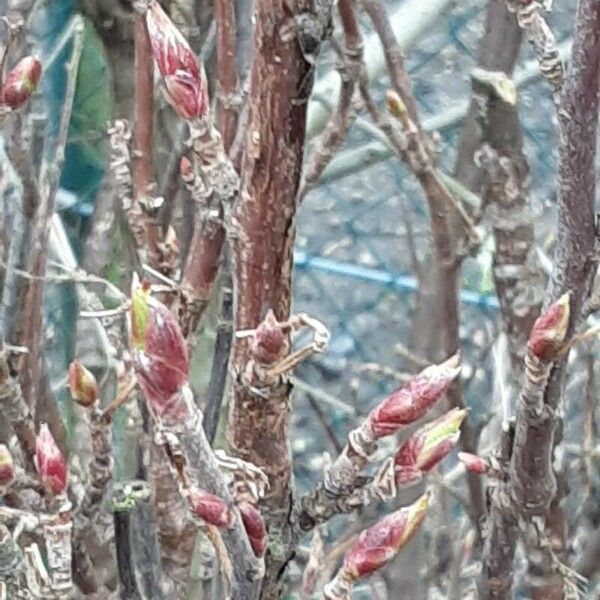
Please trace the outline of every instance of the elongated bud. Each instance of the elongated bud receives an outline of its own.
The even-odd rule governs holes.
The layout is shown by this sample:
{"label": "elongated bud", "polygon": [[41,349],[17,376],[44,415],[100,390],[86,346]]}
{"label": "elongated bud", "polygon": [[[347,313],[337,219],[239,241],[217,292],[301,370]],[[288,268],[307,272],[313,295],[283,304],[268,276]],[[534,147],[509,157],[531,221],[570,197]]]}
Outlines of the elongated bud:
{"label": "elongated bud", "polygon": [[402,426],[412,423],[424,416],[443,395],[460,372],[459,362],[460,356],[458,353],[441,364],[430,366],[415,376],[399,390],[391,395],[372,411],[368,417],[374,435],[378,438],[393,434]]}
{"label": "elongated bud", "polygon": [[150,0],[146,17],[148,31],[155,60],[165,85],[165,97],[179,115],[185,119],[192,119],[202,117],[208,113],[209,107],[206,78],[203,67],[186,40],[164,11],[156,0]]}
{"label": "elongated bud", "polygon": [[69,367],[69,386],[73,400],[83,407],[89,407],[94,405],[98,399],[98,387],[96,379],[92,372],[87,369],[82,363],[76,360],[71,363]]}
{"label": "elongated bud", "polygon": [[45,488],[53,494],[58,495],[65,491],[67,483],[67,467],[64,459],[47,425],[42,423],[36,441],[36,452],[34,462],[39,475]]}
{"label": "elongated bud", "polygon": [[4,444],[0,444],[0,486],[7,486],[13,481],[15,473],[13,460],[10,452]]}
{"label": "elongated bud", "polygon": [[267,546],[268,538],[266,528],[260,512],[251,504],[247,502],[243,502],[238,505],[241,518],[251,546],[256,556],[260,557],[264,556]]}
{"label": "elongated bud", "polygon": [[555,358],[564,345],[570,318],[570,293],[566,293],[547,309],[535,322],[529,337],[528,343],[528,347],[531,352],[540,359],[545,361],[549,361]]}
{"label": "elongated bud", "polygon": [[401,98],[396,92],[392,90],[388,90],[385,97],[386,105],[389,112],[394,116],[398,118],[403,118],[407,113],[407,109],[405,104]]}
{"label": "elongated bud", "polygon": [[2,85],[2,103],[14,110],[23,106],[29,99],[36,89],[41,76],[42,70],[41,63],[36,57],[28,56],[20,60],[7,75]]}
{"label": "elongated bud", "polygon": [[388,515],[368,529],[362,532],[358,539],[346,553],[343,570],[355,580],[369,575],[386,565],[407,544],[417,531],[427,515],[429,500],[428,494],[424,494],[413,504]]}
{"label": "elongated bud", "polygon": [[207,523],[220,528],[230,528],[233,523],[233,515],[229,507],[225,501],[219,497],[196,488],[190,491],[189,496],[191,508],[194,515],[203,520]]}
{"label": "elongated bud", "polygon": [[458,455],[459,460],[464,464],[466,469],[470,472],[478,474],[486,474],[490,468],[488,461],[474,454],[463,452],[459,452]]}
{"label": "elongated bud", "polygon": [[458,441],[460,434],[460,427],[467,413],[465,410],[455,410],[449,412],[415,432],[399,449],[394,460],[396,484],[407,484],[420,478],[423,472],[429,471],[451,452]]}
{"label": "elongated bud", "polygon": [[283,355],[287,348],[287,336],[283,331],[281,325],[276,318],[272,310],[269,310],[261,324],[256,329],[252,340],[251,349],[254,358],[259,362],[265,364],[273,364]]}
{"label": "elongated bud", "polygon": [[[130,341],[134,354],[134,365],[139,383],[147,399],[160,416],[174,409],[173,398],[189,380],[189,358],[186,344],[177,320],[163,303],[151,297],[148,284],[136,285],[134,282],[130,320]],[[179,411],[180,415],[184,415],[185,411]]]}

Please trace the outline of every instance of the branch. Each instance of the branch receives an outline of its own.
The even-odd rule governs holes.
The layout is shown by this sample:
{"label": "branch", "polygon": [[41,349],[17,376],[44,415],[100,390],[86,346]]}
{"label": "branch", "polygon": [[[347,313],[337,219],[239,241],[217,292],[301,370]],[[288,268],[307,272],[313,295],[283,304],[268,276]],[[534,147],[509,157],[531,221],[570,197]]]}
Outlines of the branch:
{"label": "branch", "polygon": [[218,101],[217,118],[218,126],[222,136],[224,149],[228,152],[232,144],[235,134],[237,119],[241,104],[241,97],[237,88],[236,58],[236,26],[234,5],[233,0],[215,0],[213,9],[217,35],[217,97]]}
{"label": "branch", "polygon": [[344,49],[339,52],[341,56],[341,63],[338,67],[342,82],[337,105],[323,131],[315,141],[311,159],[304,168],[302,187],[299,192],[299,202],[303,199],[309,191],[315,187],[321,175],[344,140],[355,116],[352,111],[352,103],[359,78],[364,76],[363,72],[362,53],[363,48],[360,30],[354,13],[353,0],[341,0],[338,5],[338,10],[344,33],[345,41]]}
{"label": "branch", "polygon": [[[569,290],[570,330],[580,321],[582,304],[591,287],[594,271],[593,255],[595,243],[594,222],[596,145],[598,113],[598,95],[600,83],[600,14],[596,0],[581,0],[578,10],[571,65],[564,85],[561,112],[564,116],[559,156],[558,235],[552,284],[547,301],[551,300],[565,290]],[[511,462],[508,492],[515,511],[525,520],[545,516],[556,489],[555,477],[552,466],[556,412],[563,384],[564,359],[555,365],[556,354],[549,360],[532,356],[530,336],[530,347],[526,369],[526,378],[517,410],[515,439]],[[500,570],[489,562],[491,547],[483,558],[490,567],[481,574],[491,580],[502,577],[508,582],[500,594],[483,597],[498,598],[509,598],[513,573],[511,564],[502,563]],[[507,557],[513,553],[516,540],[506,548]],[[555,310],[556,303],[547,310]]]}
{"label": "branch", "polygon": [[[332,3],[300,0],[292,4],[279,0],[258,0],[254,41],[255,52],[250,77],[250,91],[248,101],[248,123],[242,169],[243,177],[239,198],[233,216],[232,244],[236,331],[255,329],[263,320],[267,310],[272,309],[278,322],[285,322],[290,315],[292,256],[294,233],[293,223],[300,180],[305,138],[308,99],[313,86],[314,64],[322,38],[328,33]],[[260,504],[272,541],[266,555],[266,573],[261,596],[265,600],[278,599],[284,570],[292,555],[295,542],[290,522],[292,503],[292,468],[289,441],[291,387],[285,374],[263,385],[250,382],[244,376],[255,356],[252,338],[237,338],[233,348],[232,368],[235,374],[228,433],[233,453],[262,469],[269,478],[270,492]],[[284,358],[289,352],[286,339],[280,349]],[[282,357],[276,356],[269,359],[271,364]],[[267,430],[271,433],[267,441],[263,433]]]}
{"label": "branch", "polygon": [[509,351],[514,381],[520,381],[523,371],[527,337],[540,312],[543,296],[543,275],[538,263],[534,245],[534,227],[529,195],[530,191],[529,166],[523,148],[522,132],[516,107],[516,93],[514,85],[503,73],[493,73],[478,69],[472,74],[474,93],[482,102],[481,124],[483,145],[477,155],[478,165],[484,170],[486,181],[484,199],[491,221],[495,244],[493,272],[497,295],[499,299],[504,329],[508,337]]}

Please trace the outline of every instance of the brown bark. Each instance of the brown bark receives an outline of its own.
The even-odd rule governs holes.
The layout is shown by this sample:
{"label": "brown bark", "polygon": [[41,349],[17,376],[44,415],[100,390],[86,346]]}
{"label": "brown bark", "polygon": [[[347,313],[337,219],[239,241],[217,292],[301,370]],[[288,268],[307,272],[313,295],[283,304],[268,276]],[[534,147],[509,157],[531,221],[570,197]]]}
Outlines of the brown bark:
{"label": "brown bark", "polygon": [[236,55],[236,28],[235,11],[233,0],[214,0],[213,8],[217,34],[217,90],[218,106],[217,117],[218,127],[222,137],[224,147],[227,153],[234,139],[240,102],[238,95],[236,65],[235,59]]}
{"label": "brown bark", "polygon": [[155,185],[153,163],[154,101],[153,60],[151,44],[146,25],[145,13],[136,11],[133,22],[134,31],[135,81],[133,116],[133,132],[132,175],[134,202],[140,205],[144,213],[144,224],[145,244],[141,249],[152,267],[158,268],[161,254],[158,244],[161,239],[160,227],[156,219],[151,199],[155,191]]}
{"label": "brown bark", "polygon": [[[293,223],[304,148],[307,103],[312,85],[312,66],[303,55],[302,47],[307,48],[301,32],[296,31],[296,17],[309,15],[312,3],[307,0],[258,0],[254,43],[255,53],[251,74],[248,126],[242,170],[243,180],[238,203],[234,212],[235,229],[233,243],[235,289],[235,327],[238,331],[257,327],[269,309],[273,309],[278,320],[284,322],[290,315],[292,254],[294,236]],[[233,367],[237,375],[234,385],[229,426],[229,436],[233,452],[258,466],[267,474],[271,487],[260,506],[269,531],[270,541],[266,559],[266,572],[261,598],[279,598],[283,571],[292,554],[292,471],[289,441],[290,386],[284,380],[259,390],[244,385],[241,378],[251,357],[249,338],[237,338],[233,353]]]}
{"label": "brown bark", "polygon": [[500,304],[503,326],[507,335],[513,376],[512,381],[519,382],[522,376],[528,336],[540,311],[543,298],[543,279],[535,253],[533,217],[530,210],[530,187],[529,166],[523,148],[523,138],[516,106],[500,97],[492,87],[485,86],[482,81],[474,81],[474,91],[482,105],[482,141],[484,145],[479,152],[479,162],[485,171],[484,203],[487,205],[495,242],[493,272],[496,291]]}

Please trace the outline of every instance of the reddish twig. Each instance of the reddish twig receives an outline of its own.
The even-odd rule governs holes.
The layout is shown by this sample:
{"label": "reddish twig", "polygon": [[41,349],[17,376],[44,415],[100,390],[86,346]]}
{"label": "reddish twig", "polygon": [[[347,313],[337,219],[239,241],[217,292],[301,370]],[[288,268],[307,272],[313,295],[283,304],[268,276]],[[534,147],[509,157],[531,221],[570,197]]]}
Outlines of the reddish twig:
{"label": "reddish twig", "polygon": [[214,18],[216,23],[217,47],[217,83],[218,87],[217,96],[218,101],[217,118],[218,127],[222,135],[224,150],[228,153],[235,135],[238,114],[241,104],[241,99],[238,89],[236,66],[236,26],[234,4],[232,0],[214,0]]}

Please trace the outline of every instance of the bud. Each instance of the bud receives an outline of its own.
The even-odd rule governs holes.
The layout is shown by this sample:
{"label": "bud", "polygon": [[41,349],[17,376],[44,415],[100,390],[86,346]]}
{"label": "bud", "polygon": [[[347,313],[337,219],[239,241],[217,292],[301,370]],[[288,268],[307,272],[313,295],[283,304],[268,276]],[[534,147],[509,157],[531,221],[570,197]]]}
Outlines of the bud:
{"label": "bud", "polygon": [[538,318],[534,324],[528,340],[528,349],[538,358],[545,361],[549,361],[555,359],[564,344],[569,323],[570,311],[570,293],[566,293],[553,304]]}
{"label": "bud", "polygon": [[486,460],[474,454],[463,452],[459,452],[458,457],[468,471],[477,474],[485,474],[490,470],[490,466]]}
{"label": "bud", "polygon": [[186,156],[182,156],[180,163],[180,173],[184,181],[188,181],[193,175],[193,167],[191,162]]}
{"label": "bud", "polygon": [[42,423],[36,441],[36,452],[34,462],[39,475],[45,488],[53,494],[57,495],[65,491],[67,483],[67,469],[65,461],[47,425]]}
{"label": "bud", "polygon": [[194,487],[189,493],[189,499],[192,511],[195,516],[210,524],[220,528],[230,528],[233,523],[233,515],[229,507],[224,500],[217,496]]}
{"label": "bud", "polygon": [[202,117],[207,114],[209,107],[206,78],[203,67],[186,40],[167,15],[156,0],[150,0],[146,17],[147,26],[154,57],[165,84],[166,99],[173,107],[178,114],[185,119],[190,119]]}
{"label": "bud", "polygon": [[2,85],[2,103],[14,110],[21,108],[29,99],[36,89],[41,76],[42,69],[40,61],[36,57],[28,56],[19,61],[7,75]]}
{"label": "bud", "polygon": [[380,438],[397,432],[400,427],[411,423],[419,419],[426,414],[446,391],[460,372],[459,362],[461,356],[457,353],[443,363],[436,365],[431,365],[415,376],[399,390],[391,395],[369,414],[368,418],[375,437]]}
{"label": "bud", "polygon": [[147,399],[158,413],[162,414],[173,407],[172,399],[189,380],[189,361],[186,343],[176,319],[164,304],[151,297],[148,284],[137,285],[134,283],[132,298],[130,334],[132,348],[134,352],[134,365],[140,385]]}
{"label": "bud", "polygon": [[95,377],[92,372],[87,369],[81,362],[74,360],[69,367],[69,386],[73,400],[83,407],[89,407],[95,404],[98,399],[98,386]]}
{"label": "bud", "polygon": [[276,318],[273,311],[269,310],[264,319],[256,329],[252,340],[251,349],[253,355],[256,360],[263,364],[272,364],[282,357],[287,349],[287,337],[283,330],[281,325]]}
{"label": "bud", "polygon": [[241,518],[251,546],[256,556],[260,557],[264,556],[267,547],[268,537],[264,521],[259,511],[255,506],[248,502],[241,502],[238,506]]}
{"label": "bud", "polygon": [[343,569],[348,576],[355,580],[371,574],[386,565],[412,538],[424,520],[427,514],[429,499],[428,494],[424,494],[413,504],[388,515],[368,529],[362,532],[358,539],[346,553]]}
{"label": "bud", "polygon": [[455,409],[443,415],[414,433],[399,449],[394,460],[396,483],[405,485],[421,478],[423,472],[429,471],[451,452],[458,441],[460,434],[460,427],[467,413],[465,410],[459,410]]}
{"label": "bud", "polygon": [[0,444],[0,486],[7,486],[13,481],[15,473],[13,460],[9,450],[4,444]]}

